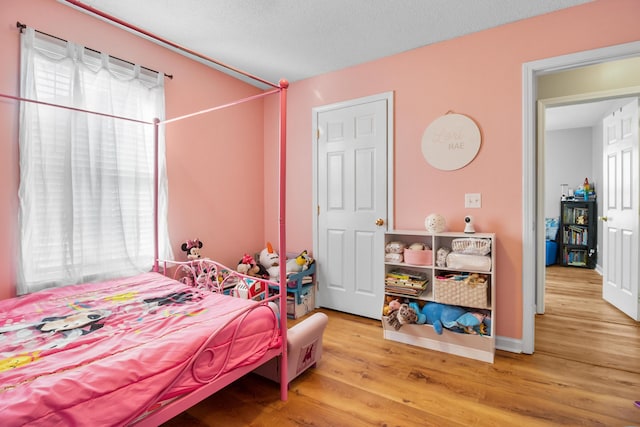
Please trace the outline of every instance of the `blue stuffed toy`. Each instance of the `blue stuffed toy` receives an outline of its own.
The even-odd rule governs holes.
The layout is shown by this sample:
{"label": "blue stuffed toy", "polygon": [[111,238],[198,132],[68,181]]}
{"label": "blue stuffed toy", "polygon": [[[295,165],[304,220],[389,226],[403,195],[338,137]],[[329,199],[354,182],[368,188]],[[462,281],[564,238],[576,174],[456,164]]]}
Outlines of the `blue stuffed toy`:
{"label": "blue stuffed toy", "polygon": [[455,330],[458,326],[457,320],[466,313],[466,310],[460,307],[434,302],[428,302],[422,307],[422,312],[426,317],[426,323],[433,325],[435,332],[440,335],[443,333],[443,328]]}
{"label": "blue stuffed toy", "polygon": [[416,312],[417,318],[415,322],[417,324],[424,324],[427,322],[427,318],[425,314],[421,311],[419,306],[416,302],[412,302],[408,304],[411,309]]}
{"label": "blue stuffed toy", "polygon": [[432,325],[437,334],[442,334],[444,328],[460,333],[487,335],[491,334],[491,318],[482,312],[472,312],[460,307],[434,302],[427,302],[420,311],[426,318],[426,323]]}

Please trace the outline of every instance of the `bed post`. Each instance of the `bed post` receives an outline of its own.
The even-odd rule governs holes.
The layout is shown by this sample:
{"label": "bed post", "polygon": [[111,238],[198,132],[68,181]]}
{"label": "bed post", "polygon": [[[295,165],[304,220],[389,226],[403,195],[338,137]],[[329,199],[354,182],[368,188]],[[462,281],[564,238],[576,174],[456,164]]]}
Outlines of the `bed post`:
{"label": "bed post", "polygon": [[[287,89],[290,83],[285,79],[280,79],[280,86],[279,145],[279,233],[279,250],[282,255],[286,255],[286,123]],[[281,375],[280,381],[281,393],[281,400],[286,401],[288,388],[287,327],[287,301],[286,262],[280,262],[280,327],[282,338],[282,351],[280,371]]]}
{"label": "bed post", "polygon": [[153,218],[154,228],[154,255],[153,272],[159,272],[159,240],[158,209],[159,203],[158,198],[159,192],[158,188],[159,182],[159,167],[160,167],[158,158],[159,154],[159,125],[160,121],[158,118],[154,118],[153,122],[154,130],[153,136],[154,140],[154,197],[154,208]]}

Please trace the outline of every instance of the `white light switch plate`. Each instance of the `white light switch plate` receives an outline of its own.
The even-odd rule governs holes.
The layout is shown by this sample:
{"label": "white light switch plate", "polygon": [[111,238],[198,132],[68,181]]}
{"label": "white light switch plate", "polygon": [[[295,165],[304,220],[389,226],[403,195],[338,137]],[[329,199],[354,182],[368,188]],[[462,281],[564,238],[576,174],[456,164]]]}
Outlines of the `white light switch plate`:
{"label": "white light switch plate", "polygon": [[481,208],[481,194],[479,193],[466,193],[465,196],[465,208]]}

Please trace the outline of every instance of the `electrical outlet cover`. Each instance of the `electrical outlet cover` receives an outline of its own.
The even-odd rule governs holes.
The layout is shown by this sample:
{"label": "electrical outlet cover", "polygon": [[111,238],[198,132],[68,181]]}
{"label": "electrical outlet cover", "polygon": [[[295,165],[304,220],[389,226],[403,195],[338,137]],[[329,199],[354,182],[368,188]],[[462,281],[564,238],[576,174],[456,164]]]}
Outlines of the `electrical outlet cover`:
{"label": "electrical outlet cover", "polygon": [[481,206],[481,194],[479,193],[466,193],[465,196],[465,208],[480,208]]}

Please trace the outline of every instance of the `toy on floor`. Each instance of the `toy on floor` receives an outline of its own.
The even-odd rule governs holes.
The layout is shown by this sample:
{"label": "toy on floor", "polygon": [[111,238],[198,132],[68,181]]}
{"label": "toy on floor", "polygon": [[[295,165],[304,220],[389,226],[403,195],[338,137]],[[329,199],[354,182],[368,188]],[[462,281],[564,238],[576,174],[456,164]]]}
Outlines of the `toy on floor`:
{"label": "toy on floor", "polygon": [[182,244],[181,249],[186,252],[187,258],[188,260],[192,260],[199,259],[202,257],[200,250],[203,246],[203,243],[197,238],[192,240],[188,240]]}
{"label": "toy on floor", "polygon": [[260,253],[259,258],[260,263],[269,274],[269,279],[273,281],[279,281],[280,272],[279,267],[280,261],[278,253],[274,251],[274,250],[270,242],[267,242],[267,247],[263,249]]}

